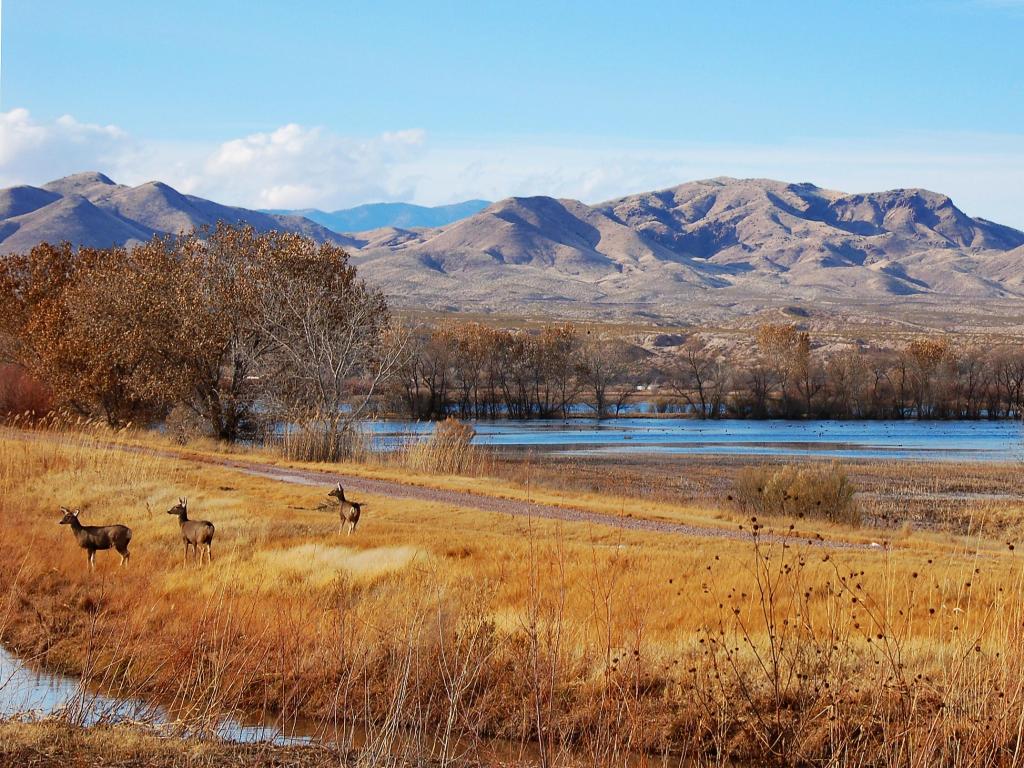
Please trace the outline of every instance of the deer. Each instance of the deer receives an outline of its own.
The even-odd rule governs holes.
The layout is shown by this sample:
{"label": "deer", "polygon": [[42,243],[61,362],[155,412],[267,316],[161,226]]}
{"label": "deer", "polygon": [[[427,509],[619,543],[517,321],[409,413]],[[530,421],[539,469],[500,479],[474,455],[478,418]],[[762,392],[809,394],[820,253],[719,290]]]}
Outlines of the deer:
{"label": "deer", "polygon": [[361,504],[347,500],[341,483],[339,482],[336,487],[328,493],[329,497],[337,498],[339,502],[339,533],[343,532],[346,524],[349,526],[348,533],[350,535],[354,532],[359,521],[361,512]]}
{"label": "deer", "polygon": [[178,504],[167,511],[169,515],[177,515],[184,544],[183,565],[187,564],[190,546],[193,553],[193,561],[199,556],[199,565],[202,565],[203,553],[199,548],[204,546],[208,563],[212,564],[212,542],[215,532],[215,526],[210,521],[190,520],[187,513],[187,499],[179,497]]}
{"label": "deer", "polygon": [[88,551],[88,567],[90,571],[95,570],[95,554],[97,550],[107,550],[113,548],[118,552],[121,558],[119,566],[126,566],[130,558],[128,547],[132,537],[132,530],[124,525],[119,524],[104,526],[83,526],[79,519],[80,509],[71,510],[63,506],[59,509],[64,514],[58,524],[63,525],[69,525],[80,547]]}

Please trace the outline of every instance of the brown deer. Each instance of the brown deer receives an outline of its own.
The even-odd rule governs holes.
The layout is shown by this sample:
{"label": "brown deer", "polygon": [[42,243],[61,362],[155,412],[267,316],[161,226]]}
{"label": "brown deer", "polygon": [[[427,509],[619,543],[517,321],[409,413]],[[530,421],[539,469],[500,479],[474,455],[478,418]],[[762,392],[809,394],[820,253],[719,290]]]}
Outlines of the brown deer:
{"label": "brown deer", "polygon": [[178,504],[167,511],[167,514],[177,515],[184,544],[183,564],[187,563],[189,548],[192,548],[194,561],[198,552],[199,565],[202,565],[202,552],[199,548],[204,546],[208,562],[212,565],[212,542],[215,532],[215,527],[210,521],[190,520],[187,514],[187,499],[179,498]]}
{"label": "brown deer", "polygon": [[120,566],[128,565],[130,557],[128,546],[132,537],[132,531],[128,527],[118,524],[106,526],[83,526],[79,520],[80,508],[72,511],[65,507],[60,507],[63,516],[59,523],[61,525],[69,525],[80,547],[88,551],[88,566],[90,571],[95,568],[95,554],[97,550],[107,550],[113,548],[118,552],[121,557]]}
{"label": "brown deer", "polygon": [[337,498],[339,502],[339,533],[343,532],[346,524],[348,524],[349,528],[348,532],[350,536],[355,530],[360,518],[362,504],[347,500],[341,483],[339,482],[336,487],[327,496]]}

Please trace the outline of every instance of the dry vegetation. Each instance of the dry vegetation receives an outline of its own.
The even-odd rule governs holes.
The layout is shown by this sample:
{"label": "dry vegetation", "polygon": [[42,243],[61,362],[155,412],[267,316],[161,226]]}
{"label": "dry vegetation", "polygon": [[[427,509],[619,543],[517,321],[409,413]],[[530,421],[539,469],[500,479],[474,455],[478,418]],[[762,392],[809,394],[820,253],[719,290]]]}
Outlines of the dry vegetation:
{"label": "dry vegetation", "polygon": [[776,467],[768,465],[745,467],[738,472],[730,500],[734,500],[740,510],[753,516],[774,517],[821,518],[854,526],[861,524],[861,513],[854,497],[855,489],[841,465],[835,462],[830,465],[788,466]]}
{"label": "dry vegetation", "polygon": [[0,764],[22,768],[67,768],[71,766],[144,766],[148,768],[221,768],[226,765],[241,768],[310,768],[320,766],[345,764],[344,756],[323,747],[277,747],[266,744],[241,745],[210,741],[184,741],[150,729],[122,725],[81,728],[57,721],[32,723],[8,722],[0,724]]}
{"label": "dry vegetation", "polygon": [[[55,433],[36,440],[0,437],[0,527],[20,533],[0,567],[0,628],[5,643],[36,663],[85,676],[92,686],[163,702],[195,728],[228,714],[268,712],[288,723],[302,718],[345,750],[356,724],[386,738],[415,732],[424,751],[443,763],[467,759],[490,737],[534,743],[534,761],[616,765],[637,751],[689,756],[711,763],[736,759],[762,762],[980,766],[1017,763],[1024,696],[1019,670],[1024,667],[1024,584],[1015,552],[995,539],[978,547],[907,535],[894,549],[838,551],[762,541],[756,545],[515,518],[429,503],[369,496],[358,536],[338,538],[333,510],[321,508],[327,489],[288,485],[192,461],[131,451],[127,436]],[[123,571],[101,552],[96,575],[86,573],[84,554],[56,523],[58,505],[82,506],[84,522],[124,522],[134,529],[132,566]],[[178,495],[187,495],[196,514],[218,524],[214,568],[182,567],[175,523],[163,513]],[[600,503],[654,515],[659,505],[605,498]],[[499,480],[452,480],[485,493],[506,487]],[[754,522],[786,533],[787,517]],[[597,506],[600,500],[580,494],[577,504]],[[838,523],[824,523],[834,537],[844,530]],[[401,475],[399,467],[366,470]]]}

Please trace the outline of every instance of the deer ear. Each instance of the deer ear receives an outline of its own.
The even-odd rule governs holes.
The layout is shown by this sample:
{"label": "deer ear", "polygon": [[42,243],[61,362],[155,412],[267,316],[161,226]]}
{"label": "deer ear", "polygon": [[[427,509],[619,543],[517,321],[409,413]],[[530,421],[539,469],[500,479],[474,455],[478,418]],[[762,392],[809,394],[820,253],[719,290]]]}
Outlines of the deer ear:
{"label": "deer ear", "polygon": [[73,513],[74,517],[76,517],[76,519],[79,515],[81,510],[79,509],[75,509]]}
{"label": "deer ear", "polygon": [[69,514],[70,510],[66,507],[61,505],[60,510],[60,511],[65,514]]}
{"label": "deer ear", "polygon": [[342,483],[340,482],[338,482],[337,486],[337,490],[341,491],[342,489]]}

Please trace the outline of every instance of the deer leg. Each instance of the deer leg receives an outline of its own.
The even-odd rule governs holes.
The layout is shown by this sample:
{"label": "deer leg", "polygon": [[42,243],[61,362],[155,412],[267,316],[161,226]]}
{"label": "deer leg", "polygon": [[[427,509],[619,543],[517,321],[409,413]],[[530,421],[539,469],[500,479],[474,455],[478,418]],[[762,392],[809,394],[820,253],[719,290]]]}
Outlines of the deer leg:
{"label": "deer leg", "polygon": [[207,556],[208,564],[212,565],[212,542],[207,542]]}
{"label": "deer leg", "polygon": [[95,549],[88,549],[88,566],[90,571],[94,570],[95,566]]}
{"label": "deer leg", "polygon": [[189,544],[186,539],[184,543],[183,563],[183,567],[187,566],[187,561],[189,548]]}

